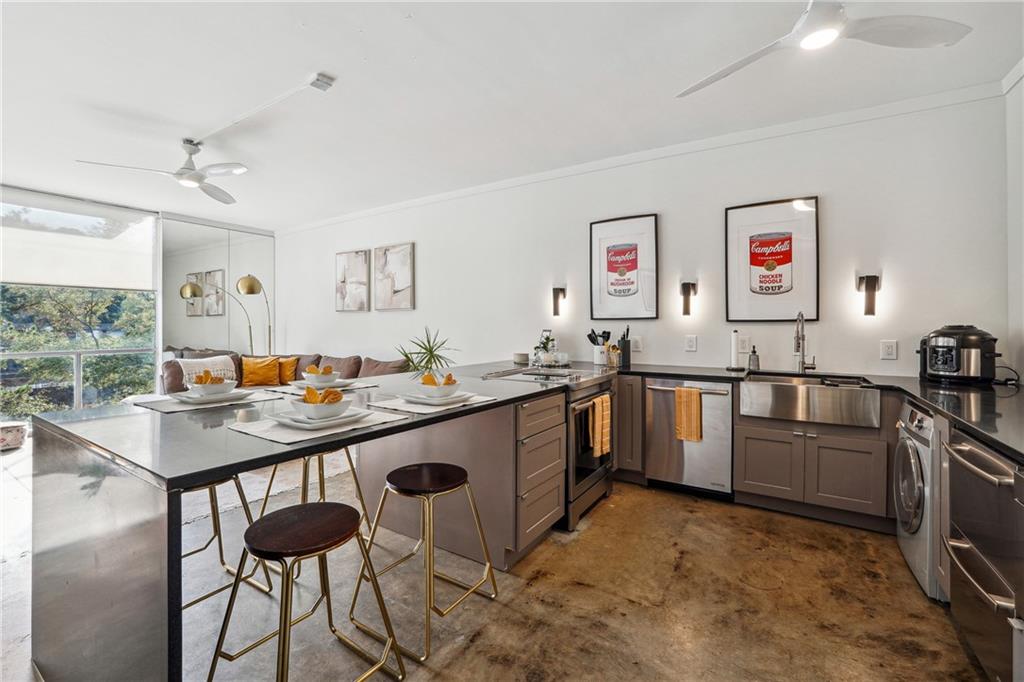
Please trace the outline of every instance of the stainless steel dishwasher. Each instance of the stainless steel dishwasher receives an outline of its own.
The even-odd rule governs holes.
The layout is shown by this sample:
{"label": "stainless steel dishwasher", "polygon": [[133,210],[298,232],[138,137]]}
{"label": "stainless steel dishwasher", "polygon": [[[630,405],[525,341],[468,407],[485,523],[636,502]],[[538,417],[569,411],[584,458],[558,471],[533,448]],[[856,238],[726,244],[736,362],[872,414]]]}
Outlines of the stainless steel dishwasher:
{"label": "stainless steel dishwasher", "polygon": [[[732,493],[732,383],[704,382],[648,378],[645,382],[645,476],[649,479],[679,484],[720,493]],[[702,440],[698,442],[680,441],[675,438],[675,387],[690,387],[701,389],[702,413]]]}

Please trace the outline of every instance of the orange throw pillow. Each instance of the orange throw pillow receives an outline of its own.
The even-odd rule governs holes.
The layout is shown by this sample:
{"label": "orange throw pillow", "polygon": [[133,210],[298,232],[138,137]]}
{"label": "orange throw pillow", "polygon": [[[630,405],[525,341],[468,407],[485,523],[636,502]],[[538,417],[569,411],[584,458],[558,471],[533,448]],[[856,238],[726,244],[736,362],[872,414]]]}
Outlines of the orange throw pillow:
{"label": "orange throw pillow", "polygon": [[280,363],[278,357],[242,357],[242,387],[261,386],[275,386],[280,385]]}
{"label": "orange throw pillow", "polygon": [[286,358],[279,358],[279,377],[281,385],[287,384],[297,378],[297,369],[299,357],[288,357]]}

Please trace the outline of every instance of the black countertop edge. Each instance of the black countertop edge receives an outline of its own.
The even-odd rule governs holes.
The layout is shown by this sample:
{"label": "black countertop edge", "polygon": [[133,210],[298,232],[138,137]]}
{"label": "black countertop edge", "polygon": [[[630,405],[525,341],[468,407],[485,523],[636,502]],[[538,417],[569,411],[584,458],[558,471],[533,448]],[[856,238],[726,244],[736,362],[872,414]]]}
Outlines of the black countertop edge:
{"label": "black countertop edge", "polygon": [[[114,462],[133,475],[146,480],[167,492],[190,490],[224,480],[234,475],[313,455],[336,452],[351,446],[520,402],[565,392],[566,388],[562,385],[536,386],[526,394],[504,398],[428,415],[408,414],[408,418],[289,445],[268,441],[263,441],[283,450],[237,463],[217,466],[177,476],[164,477],[117,453],[91,442],[65,427],[84,420],[100,419],[105,417],[76,411],[45,413],[33,416],[33,424],[42,423],[45,428]],[[125,408],[121,416],[145,413],[147,408],[132,406],[115,406]],[[219,408],[210,408],[209,412],[216,410],[234,412],[240,405],[230,405]],[[400,412],[376,408],[381,412],[392,414],[404,414]]]}

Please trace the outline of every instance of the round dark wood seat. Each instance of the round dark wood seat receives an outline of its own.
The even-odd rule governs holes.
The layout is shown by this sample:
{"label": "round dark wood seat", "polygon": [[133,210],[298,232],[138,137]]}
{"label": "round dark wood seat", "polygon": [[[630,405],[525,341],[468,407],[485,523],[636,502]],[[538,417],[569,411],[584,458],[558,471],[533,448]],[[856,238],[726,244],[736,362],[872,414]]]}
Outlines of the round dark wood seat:
{"label": "round dark wood seat", "polygon": [[276,560],[309,555],[324,551],[340,545],[355,535],[359,528],[360,514],[356,509],[348,505],[332,502],[318,502],[292,506],[272,512],[252,523],[244,533],[244,543],[247,550],[254,556],[261,559]]}
{"label": "round dark wood seat", "polygon": [[428,495],[446,492],[466,484],[468,475],[465,469],[457,465],[446,463],[419,463],[405,466],[395,469],[388,473],[386,480],[387,487],[396,493],[408,495]]}

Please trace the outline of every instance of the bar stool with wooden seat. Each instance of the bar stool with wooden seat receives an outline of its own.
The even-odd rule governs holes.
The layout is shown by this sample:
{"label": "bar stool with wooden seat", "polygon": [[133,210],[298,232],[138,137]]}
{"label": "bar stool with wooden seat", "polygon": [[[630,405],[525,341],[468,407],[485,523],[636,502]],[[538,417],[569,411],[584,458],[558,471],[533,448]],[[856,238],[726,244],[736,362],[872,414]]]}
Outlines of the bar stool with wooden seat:
{"label": "bar stool with wooden seat", "polygon": [[[212,531],[210,538],[201,547],[182,553],[182,559],[201,553],[216,541],[220,564],[229,575],[236,576],[236,568],[227,563],[224,553],[223,536],[217,491],[218,486],[233,482],[247,521],[251,525],[253,518],[241,482],[237,475],[215,483],[184,491],[186,493],[206,490],[209,497]],[[244,582],[267,594],[272,590],[270,576],[265,562],[256,560],[251,571],[241,577]],[[231,587],[231,581],[189,601],[182,606],[183,611]],[[263,584],[254,578],[256,572],[261,566],[267,583]],[[238,570],[244,570],[244,562]]]}
{"label": "bar stool with wooden seat", "polygon": [[[425,599],[424,651],[420,654],[400,645],[401,653],[422,663],[429,657],[431,648],[431,613],[444,617],[473,593],[492,599],[497,598],[497,587],[493,567],[481,522],[466,470],[459,466],[447,463],[419,463],[401,467],[389,472],[374,518],[367,544],[367,553],[371,551],[376,534],[379,528],[385,503],[389,494],[421,500],[421,536],[412,551],[376,572],[379,577],[416,555],[424,544]],[[437,498],[465,489],[485,561],[482,579],[471,585],[434,569],[434,503]],[[462,588],[465,592],[444,609],[435,604],[434,581],[435,577]],[[368,577],[361,573],[354,592],[349,614],[350,620],[362,631],[383,642],[386,636],[357,619],[354,614],[361,584]],[[489,580],[492,588],[490,592],[479,590]]]}
{"label": "bar stool with wooden seat", "polygon": [[[238,592],[241,572],[236,573],[208,677],[212,681],[220,658],[232,661],[278,636],[277,672],[276,679],[281,682],[288,678],[290,636],[292,627],[313,615],[322,603],[326,603],[327,623],[330,630],[340,642],[372,664],[357,680],[364,680],[381,670],[400,680],[405,678],[405,669],[395,638],[392,626],[365,543],[359,530],[362,515],[352,506],[333,502],[317,502],[289,507],[272,512],[252,523],[244,534],[244,546],[238,566],[245,566],[250,554],[257,559],[279,564],[282,578],[279,628],[233,654],[224,651],[224,643]],[[334,624],[326,553],[345,545],[354,536],[362,558],[359,583],[365,578],[371,583],[386,631],[383,651],[379,659],[338,630]],[[292,619],[292,602],[295,573],[300,561],[316,558],[318,563],[321,593],[311,608],[300,616]],[[397,668],[388,665],[388,657],[392,652],[396,656]]]}

